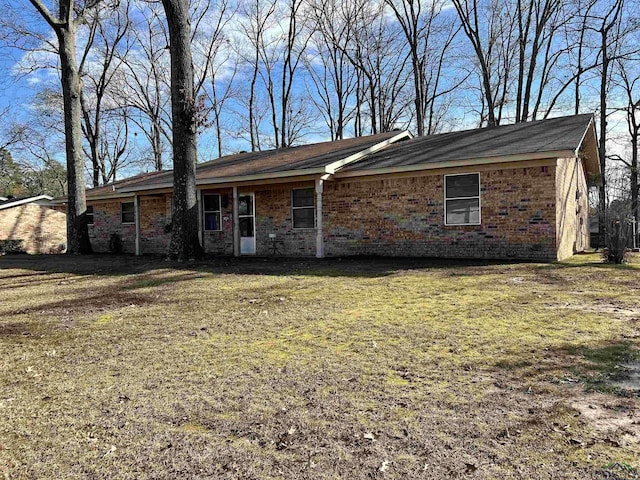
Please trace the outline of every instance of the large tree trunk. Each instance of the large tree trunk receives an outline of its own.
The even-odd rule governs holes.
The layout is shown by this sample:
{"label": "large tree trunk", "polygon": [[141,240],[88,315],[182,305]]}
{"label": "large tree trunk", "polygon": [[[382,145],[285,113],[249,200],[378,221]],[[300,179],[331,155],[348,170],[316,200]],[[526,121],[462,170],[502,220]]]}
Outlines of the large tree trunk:
{"label": "large tree trunk", "polygon": [[61,64],[61,79],[63,94],[64,112],[65,142],[67,162],[68,203],[67,208],[67,254],[91,253],[91,248],[86,220],[86,204],[84,170],[84,162],[82,146],[81,119],[82,111],[80,95],[81,85],[75,54],[75,28],[74,21],[69,21],[66,27],[57,28],[56,32],[59,43],[59,53]]}
{"label": "large tree trunk", "polygon": [[191,29],[189,11],[189,0],[162,0],[167,19],[170,42],[173,155],[174,197],[174,210],[172,222],[172,234],[168,257],[181,260],[200,257],[204,254],[198,237],[198,213],[196,187],[196,169],[197,149],[196,144],[197,130],[193,67],[190,41],[191,37]]}

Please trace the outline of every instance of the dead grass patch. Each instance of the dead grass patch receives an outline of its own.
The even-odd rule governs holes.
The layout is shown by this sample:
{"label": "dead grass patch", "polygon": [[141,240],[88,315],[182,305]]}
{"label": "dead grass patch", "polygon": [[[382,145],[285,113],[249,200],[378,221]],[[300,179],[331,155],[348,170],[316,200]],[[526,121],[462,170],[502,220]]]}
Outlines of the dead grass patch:
{"label": "dead grass patch", "polygon": [[[581,256],[578,263],[548,265],[457,263],[376,259],[317,261],[216,260],[178,265],[146,258],[110,257],[73,258],[57,257],[0,258],[0,473],[10,478],[223,478],[502,478],[601,479],[607,464],[637,466],[640,450],[636,438],[639,398],[619,396],[594,381],[614,374],[616,362],[640,347],[628,333],[638,327],[631,317],[601,308],[603,303],[631,310],[640,307],[628,293],[639,272],[633,268],[608,268]],[[606,393],[584,393],[591,387]]]}

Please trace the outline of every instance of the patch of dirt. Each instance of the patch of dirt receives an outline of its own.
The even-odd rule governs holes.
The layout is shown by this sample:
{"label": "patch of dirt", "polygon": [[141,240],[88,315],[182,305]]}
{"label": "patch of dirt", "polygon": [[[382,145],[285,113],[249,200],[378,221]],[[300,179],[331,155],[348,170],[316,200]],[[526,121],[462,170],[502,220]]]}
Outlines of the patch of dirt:
{"label": "patch of dirt", "polygon": [[615,398],[602,394],[589,394],[578,398],[570,405],[580,414],[582,418],[604,443],[614,446],[624,446],[632,444],[640,444],[640,414],[638,410],[637,403],[630,399]]}
{"label": "patch of dirt", "polygon": [[640,396],[640,362],[630,362],[619,365],[623,370],[623,377],[614,381],[611,381],[610,384],[627,392]]}
{"label": "patch of dirt", "polygon": [[562,308],[580,310],[591,313],[606,314],[622,320],[636,319],[640,320],[640,308],[631,308],[610,302],[608,303],[593,303],[585,304],[581,303],[549,304],[545,307],[553,309]]}

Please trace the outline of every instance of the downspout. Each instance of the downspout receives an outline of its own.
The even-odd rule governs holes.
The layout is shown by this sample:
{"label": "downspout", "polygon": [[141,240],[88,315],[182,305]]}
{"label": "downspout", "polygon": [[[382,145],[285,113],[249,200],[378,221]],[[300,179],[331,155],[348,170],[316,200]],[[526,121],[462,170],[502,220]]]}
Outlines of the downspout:
{"label": "downspout", "polygon": [[233,188],[233,253],[235,257],[240,257],[240,242],[239,219],[239,200],[238,189],[235,185]]}
{"label": "downspout", "polygon": [[141,253],[141,247],[140,242],[141,238],[140,219],[140,204],[139,197],[136,193],[134,196],[134,206],[135,228],[135,255],[140,257]]}
{"label": "downspout", "polygon": [[323,221],[322,217],[323,213],[323,192],[324,178],[316,179],[315,185],[316,201],[316,258],[324,258],[324,249],[323,226]]}

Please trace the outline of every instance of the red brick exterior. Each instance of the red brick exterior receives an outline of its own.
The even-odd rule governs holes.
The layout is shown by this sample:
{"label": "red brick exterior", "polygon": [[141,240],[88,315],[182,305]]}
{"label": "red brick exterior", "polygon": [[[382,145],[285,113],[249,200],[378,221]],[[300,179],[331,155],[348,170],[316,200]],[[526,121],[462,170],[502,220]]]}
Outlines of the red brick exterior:
{"label": "red brick exterior", "polygon": [[[323,205],[323,237],[326,256],[370,255],[393,256],[420,256],[466,258],[512,258],[547,261],[565,257],[588,246],[586,221],[580,222],[581,214],[586,215],[586,183],[580,162],[550,159],[507,164],[444,169],[405,174],[367,176],[327,180],[324,184]],[[256,255],[273,255],[275,245],[277,256],[314,256],[316,252],[316,229],[294,229],[292,222],[291,189],[314,187],[313,181],[238,187],[239,193],[255,193]],[[444,174],[473,172],[480,173],[481,225],[446,226],[444,219]],[[165,254],[170,240],[170,194],[140,195],[140,253]],[[120,223],[120,200],[93,203],[95,223],[90,231],[95,251],[107,251],[110,233],[119,232],[125,252],[135,252],[135,226]],[[221,195],[222,227],[221,231],[201,231],[205,252],[217,255],[233,255],[233,192],[231,188],[202,190],[203,194],[216,193]],[[576,196],[576,189],[585,192]]]}
{"label": "red brick exterior", "polygon": [[[421,176],[387,176],[376,178],[346,179],[325,183],[324,212],[325,252],[327,256],[359,255],[458,257],[463,258],[512,258],[546,260],[556,260],[555,229],[555,164],[542,166],[498,169],[491,167],[452,169]],[[481,226],[444,226],[444,174],[480,172],[481,200]]]}
{"label": "red brick exterior", "polygon": [[113,233],[117,233],[120,237],[122,244],[122,251],[128,253],[135,253],[135,224],[122,224],[121,219],[121,202],[132,202],[133,198],[126,199],[117,199],[106,201],[90,202],[94,209],[94,224],[89,226],[89,234],[92,247],[94,252],[109,252],[109,244],[110,238]]}
{"label": "red brick exterior", "polygon": [[23,248],[29,253],[59,253],[65,249],[66,241],[66,216],[64,211],[35,203],[28,203],[0,210],[0,240],[21,240]]}

